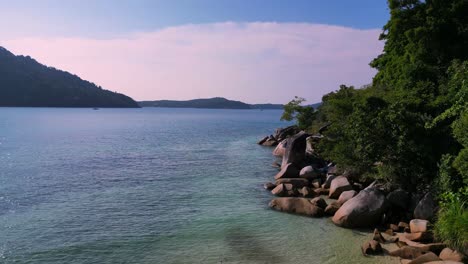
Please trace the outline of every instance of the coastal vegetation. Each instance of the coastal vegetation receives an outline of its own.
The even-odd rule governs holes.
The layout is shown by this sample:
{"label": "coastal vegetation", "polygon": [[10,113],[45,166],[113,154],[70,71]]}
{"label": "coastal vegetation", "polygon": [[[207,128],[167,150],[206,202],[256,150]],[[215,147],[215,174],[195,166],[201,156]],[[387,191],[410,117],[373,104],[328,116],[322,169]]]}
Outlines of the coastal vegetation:
{"label": "coastal vegetation", "polygon": [[468,1],[462,0],[388,0],[391,18],[383,28],[380,40],[385,41],[384,51],[369,64],[378,71],[372,83],[359,89],[352,86],[341,85],[338,90],[323,96],[322,103],[317,110],[303,105],[304,99],[297,97],[286,105],[282,120],[297,120],[297,126],[312,135],[317,134],[321,137],[314,146],[315,154],[328,162],[333,162],[348,178],[361,183],[379,182],[387,190],[400,190],[415,197],[423,197],[419,203],[431,204],[432,196],[438,202],[439,210],[433,217],[423,209],[414,211],[414,218],[426,218],[434,222],[434,233],[436,239],[462,252],[468,252],[468,72]]}
{"label": "coastal vegetation", "polygon": [[122,94],[106,90],[90,82],[84,80],[73,74],[40,64],[40,63],[28,56],[16,56],[4,48],[0,46],[0,106],[37,107],[139,107],[137,103],[131,98]]}

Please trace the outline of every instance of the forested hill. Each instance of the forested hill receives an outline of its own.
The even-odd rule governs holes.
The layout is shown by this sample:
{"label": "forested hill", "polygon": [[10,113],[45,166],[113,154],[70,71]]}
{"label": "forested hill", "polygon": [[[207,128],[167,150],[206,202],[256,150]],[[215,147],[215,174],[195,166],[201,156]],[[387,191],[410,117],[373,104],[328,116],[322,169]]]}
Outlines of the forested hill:
{"label": "forested hill", "polygon": [[4,48],[0,46],[0,106],[44,107],[139,107],[137,103],[131,98],[125,95],[105,90],[97,86],[93,83],[83,80],[77,76],[39,63],[35,60],[28,56],[16,56]]}
{"label": "forested hill", "polygon": [[279,104],[249,104],[238,101],[229,100],[225,98],[216,97],[214,98],[202,99],[198,99],[183,101],[166,100],[152,101],[145,101],[139,102],[140,106],[145,107],[157,107],[180,108],[196,108],[219,109],[283,109],[283,105]]}

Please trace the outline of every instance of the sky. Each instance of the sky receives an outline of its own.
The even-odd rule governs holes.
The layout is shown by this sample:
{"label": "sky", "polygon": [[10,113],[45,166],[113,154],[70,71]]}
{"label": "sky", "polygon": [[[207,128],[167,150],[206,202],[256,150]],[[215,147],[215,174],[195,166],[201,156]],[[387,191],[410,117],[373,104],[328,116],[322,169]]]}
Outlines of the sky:
{"label": "sky", "polygon": [[382,51],[383,44],[378,37],[389,16],[385,0],[205,0],[40,0],[0,0],[0,45],[18,55],[29,55],[43,64],[71,72],[106,89],[126,94],[137,100],[156,100],[165,99],[184,100],[197,98],[222,97],[252,103],[286,103],[295,96],[301,96],[311,103],[319,102],[324,94],[337,89],[340,84],[360,86],[370,83],[376,71],[367,64]]}

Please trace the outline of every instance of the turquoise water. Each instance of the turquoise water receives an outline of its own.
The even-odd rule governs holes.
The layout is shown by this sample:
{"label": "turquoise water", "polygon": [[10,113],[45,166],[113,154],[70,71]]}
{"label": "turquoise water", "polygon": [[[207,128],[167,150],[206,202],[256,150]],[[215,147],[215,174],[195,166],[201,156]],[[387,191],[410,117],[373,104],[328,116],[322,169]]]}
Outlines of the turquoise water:
{"label": "turquoise water", "polygon": [[335,263],[379,263],[390,260],[383,258],[364,258],[360,252],[360,244],[370,236],[366,233],[337,228],[327,218],[315,219],[290,215],[269,210],[267,205],[272,196],[261,187],[264,182],[271,181],[275,171],[270,165],[273,160],[270,148],[258,146],[255,142],[278,127],[288,125],[279,121],[280,111],[166,109],[149,108],[139,109],[102,109],[98,111],[87,109],[0,108],[0,263]]}

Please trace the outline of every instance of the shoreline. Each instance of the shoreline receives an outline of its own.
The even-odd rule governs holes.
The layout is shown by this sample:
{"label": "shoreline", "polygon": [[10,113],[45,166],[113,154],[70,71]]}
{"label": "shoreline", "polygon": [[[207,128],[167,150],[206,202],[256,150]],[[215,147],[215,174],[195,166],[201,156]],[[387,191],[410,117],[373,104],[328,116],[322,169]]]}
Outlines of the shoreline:
{"label": "shoreline", "polygon": [[268,182],[264,184],[264,188],[275,196],[268,205],[272,210],[315,218],[330,217],[335,226],[363,232],[370,231],[370,239],[362,245],[356,245],[356,251],[360,248],[364,256],[391,256],[403,263],[463,263],[464,255],[435,240],[431,228],[431,222],[434,218],[437,206],[431,193],[419,194],[411,193],[401,188],[392,188],[376,181],[371,183],[358,181],[350,172],[340,170],[339,166],[332,162],[323,160],[313,147],[324,137],[320,134],[309,134],[295,126],[284,128],[279,128],[272,134],[261,139],[256,144],[274,149],[272,155],[277,158],[271,165],[280,171],[274,176],[274,182]]}

